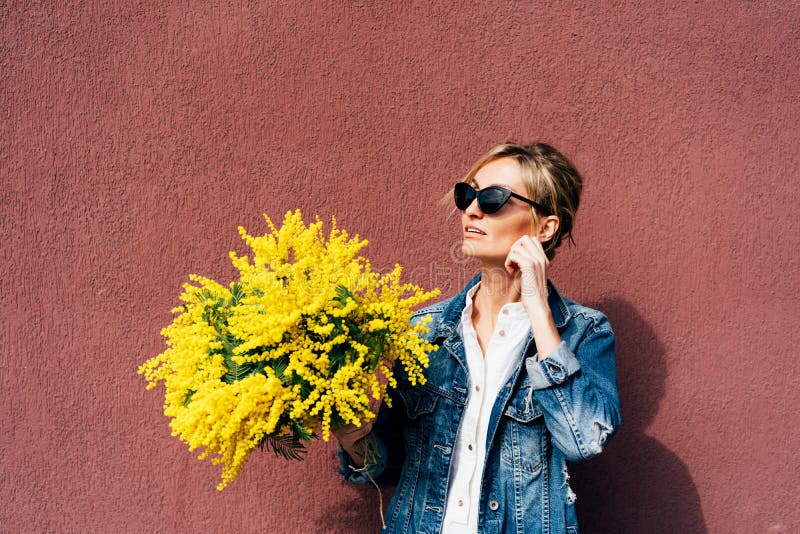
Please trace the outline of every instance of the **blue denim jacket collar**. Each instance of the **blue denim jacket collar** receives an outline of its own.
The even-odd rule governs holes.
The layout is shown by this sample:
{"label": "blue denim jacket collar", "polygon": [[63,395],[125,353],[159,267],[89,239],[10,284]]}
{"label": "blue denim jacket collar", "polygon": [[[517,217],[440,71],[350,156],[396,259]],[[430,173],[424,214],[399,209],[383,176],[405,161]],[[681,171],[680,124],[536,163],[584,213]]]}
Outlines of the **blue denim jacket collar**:
{"label": "blue denim jacket collar", "polygon": [[[461,313],[464,308],[468,291],[480,281],[481,276],[480,272],[456,295],[451,299],[443,311],[438,324],[434,325],[435,331],[432,337],[434,343],[445,339],[444,346],[452,353],[456,353],[457,344],[461,342],[458,332],[458,328],[461,317]],[[565,301],[553,283],[548,278],[548,302],[555,325],[560,330],[566,325],[568,317],[568,309]],[[528,334],[528,343],[532,338],[532,334]]]}

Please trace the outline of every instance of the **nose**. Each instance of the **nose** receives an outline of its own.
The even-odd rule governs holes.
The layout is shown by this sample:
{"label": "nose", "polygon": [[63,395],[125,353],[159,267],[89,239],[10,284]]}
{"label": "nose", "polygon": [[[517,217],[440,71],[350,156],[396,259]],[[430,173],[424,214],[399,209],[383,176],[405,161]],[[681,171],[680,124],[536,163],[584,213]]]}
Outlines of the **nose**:
{"label": "nose", "polygon": [[480,207],[476,197],[464,211],[464,214],[471,218],[482,218],[484,214],[480,208]]}

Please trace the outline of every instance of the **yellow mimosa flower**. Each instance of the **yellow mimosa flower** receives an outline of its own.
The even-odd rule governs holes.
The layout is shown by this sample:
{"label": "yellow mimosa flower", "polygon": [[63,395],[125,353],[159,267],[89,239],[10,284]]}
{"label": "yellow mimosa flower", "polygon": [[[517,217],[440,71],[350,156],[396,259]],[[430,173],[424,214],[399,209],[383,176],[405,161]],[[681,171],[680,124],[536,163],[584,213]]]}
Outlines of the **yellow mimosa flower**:
{"label": "yellow mimosa flower", "polygon": [[411,325],[409,321],[415,306],[438,295],[438,290],[426,291],[412,284],[401,284],[401,266],[384,275],[373,271],[369,261],[358,255],[368,242],[337,228],[335,218],[326,239],[320,219],[306,226],[299,210],[286,213],[280,229],[265,215],[269,233],[253,237],[239,226],[239,233],[252,252],[252,256],[240,256],[231,251],[230,260],[240,276],[227,287],[201,275],[190,275],[179,300],[184,304],[172,310],[177,316],[161,333],[166,339],[166,350],[138,367],[152,388],[162,381],[165,386],[164,414],[170,418],[171,431],[193,450],[201,448],[200,459],[208,458],[222,467],[220,490],[235,479],[252,451],[258,446],[268,446],[286,457],[297,458],[316,431],[327,442],[331,427],[347,424],[361,425],[375,418],[369,399],[390,401],[386,390],[397,385],[392,366],[398,361],[411,384],[423,384],[429,353],[434,347],[421,336],[427,331],[426,321]]}

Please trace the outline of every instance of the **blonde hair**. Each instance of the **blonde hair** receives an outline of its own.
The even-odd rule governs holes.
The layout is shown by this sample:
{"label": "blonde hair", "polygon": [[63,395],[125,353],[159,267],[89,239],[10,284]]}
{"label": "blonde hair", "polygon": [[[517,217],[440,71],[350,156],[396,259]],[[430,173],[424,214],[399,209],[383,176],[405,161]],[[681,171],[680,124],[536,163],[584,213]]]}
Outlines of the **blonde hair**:
{"label": "blonde hair", "polygon": [[[572,163],[560,152],[548,144],[539,142],[526,145],[522,145],[512,142],[506,142],[492,148],[479,158],[464,178],[463,182],[471,182],[482,167],[493,161],[504,158],[513,158],[520,166],[522,178],[527,190],[527,197],[548,208],[559,220],[558,228],[550,240],[542,244],[548,259],[552,260],[563,239],[567,238],[574,246],[572,231],[580,199],[583,181],[581,176]],[[540,214],[531,206],[531,233],[535,233],[540,223]],[[452,200],[452,192],[447,198]]]}

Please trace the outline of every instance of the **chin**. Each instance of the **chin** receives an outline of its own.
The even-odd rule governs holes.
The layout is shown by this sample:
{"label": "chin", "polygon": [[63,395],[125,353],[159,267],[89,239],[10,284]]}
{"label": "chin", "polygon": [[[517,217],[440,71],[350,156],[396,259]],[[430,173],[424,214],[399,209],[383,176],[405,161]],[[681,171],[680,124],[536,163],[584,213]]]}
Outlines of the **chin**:
{"label": "chin", "polygon": [[476,247],[474,243],[465,240],[462,242],[461,249],[461,253],[463,257],[467,258],[471,258],[480,259],[480,255],[478,247]]}
{"label": "chin", "polygon": [[472,243],[467,242],[461,245],[461,260],[466,261],[475,260],[485,265],[489,264],[493,264],[499,261],[504,262],[506,258],[496,258]]}

